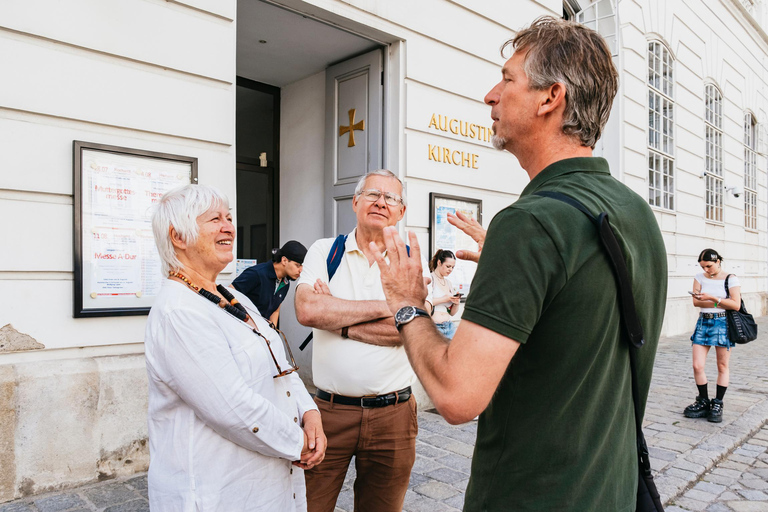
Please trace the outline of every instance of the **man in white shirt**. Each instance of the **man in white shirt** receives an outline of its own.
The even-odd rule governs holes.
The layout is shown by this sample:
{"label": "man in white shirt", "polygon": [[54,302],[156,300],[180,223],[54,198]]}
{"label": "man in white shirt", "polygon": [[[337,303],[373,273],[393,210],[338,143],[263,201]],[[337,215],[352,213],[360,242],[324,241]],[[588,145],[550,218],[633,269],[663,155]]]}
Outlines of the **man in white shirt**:
{"label": "man in white shirt", "polygon": [[[333,512],[352,456],[356,459],[355,509],[368,512],[401,511],[415,457],[415,440],[417,432],[416,404],[410,388],[415,379],[390,311],[385,303],[379,270],[370,247],[371,241],[384,252],[383,229],[395,225],[404,217],[406,203],[401,182],[391,171],[379,170],[368,173],[358,182],[353,200],[358,226],[336,247],[333,238],[319,240],[311,246],[304,260],[303,272],[297,286],[295,302],[297,317],[301,324],[313,327],[313,376],[317,390],[315,400],[321,412],[328,445],[324,462],[306,473],[308,512]],[[329,280],[329,254],[337,249],[343,251],[338,267]]]}

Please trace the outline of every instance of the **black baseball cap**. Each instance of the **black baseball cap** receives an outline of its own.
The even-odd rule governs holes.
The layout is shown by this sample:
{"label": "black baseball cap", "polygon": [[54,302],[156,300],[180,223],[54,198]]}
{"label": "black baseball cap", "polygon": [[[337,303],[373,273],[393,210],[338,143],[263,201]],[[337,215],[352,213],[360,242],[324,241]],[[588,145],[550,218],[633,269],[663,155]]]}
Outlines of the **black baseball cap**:
{"label": "black baseball cap", "polygon": [[290,260],[302,264],[308,249],[300,242],[293,240],[287,242],[277,251],[276,255],[278,258],[285,257]]}

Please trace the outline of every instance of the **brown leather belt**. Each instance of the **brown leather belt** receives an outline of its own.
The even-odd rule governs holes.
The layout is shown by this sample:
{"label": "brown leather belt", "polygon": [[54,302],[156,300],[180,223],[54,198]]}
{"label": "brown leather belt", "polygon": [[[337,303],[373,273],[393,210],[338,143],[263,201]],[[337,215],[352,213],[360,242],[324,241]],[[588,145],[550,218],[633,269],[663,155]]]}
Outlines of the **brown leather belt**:
{"label": "brown leather belt", "polygon": [[409,386],[396,392],[375,396],[351,397],[329,393],[321,389],[317,389],[315,395],[319,399],[337,404],[358,406],[364,408],[378,408],[408,401],[411,395],[411,387]]}

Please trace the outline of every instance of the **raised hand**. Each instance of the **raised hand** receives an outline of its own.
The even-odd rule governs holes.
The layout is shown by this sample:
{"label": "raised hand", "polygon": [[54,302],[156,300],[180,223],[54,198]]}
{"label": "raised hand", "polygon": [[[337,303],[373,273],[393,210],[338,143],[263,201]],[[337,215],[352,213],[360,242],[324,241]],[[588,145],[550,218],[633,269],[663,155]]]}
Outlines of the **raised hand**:
{"label": "raised hand", "polygon": [[447,221],[452,225],[456,227],[471,237],[474,241],[478,243],[478,252],[463,250],[459,250],[455,253],[457,258],[471,261],[478,262],[480,257],[486,235],[486,230],[481,226],[477,220],[460,212],[447,214]]}
{"label": "raised hand", "polygon": [[370,243],[370,248],[379,267],[382,285],[388,306],[393,315],[402,307],[408,305],[412,306],[423,307],[427,294],[427,288],[424,281],[420,250],[417,238],[413,232],[409,232],[410,252],[409,256],[405,244],[394,227],[386,227],[384,231],[384,237],[389,264],[374,242]]}

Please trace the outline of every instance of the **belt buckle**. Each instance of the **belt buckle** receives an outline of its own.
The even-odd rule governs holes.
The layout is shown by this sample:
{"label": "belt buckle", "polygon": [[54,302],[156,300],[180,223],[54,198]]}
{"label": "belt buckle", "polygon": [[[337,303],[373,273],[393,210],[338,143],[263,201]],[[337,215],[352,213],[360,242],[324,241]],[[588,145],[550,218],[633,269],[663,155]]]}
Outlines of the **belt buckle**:
{"label": "belt buckle", "polygon": [[[371,408],[376,408],[383,407],[387,405],[387,401],[391,399],[392,395],[388,394],[389,395],[382,395],[366,397],[361,397],[361,407],[366,409]],[[365,405],[365,400],[369,400],[369,405]]]}

